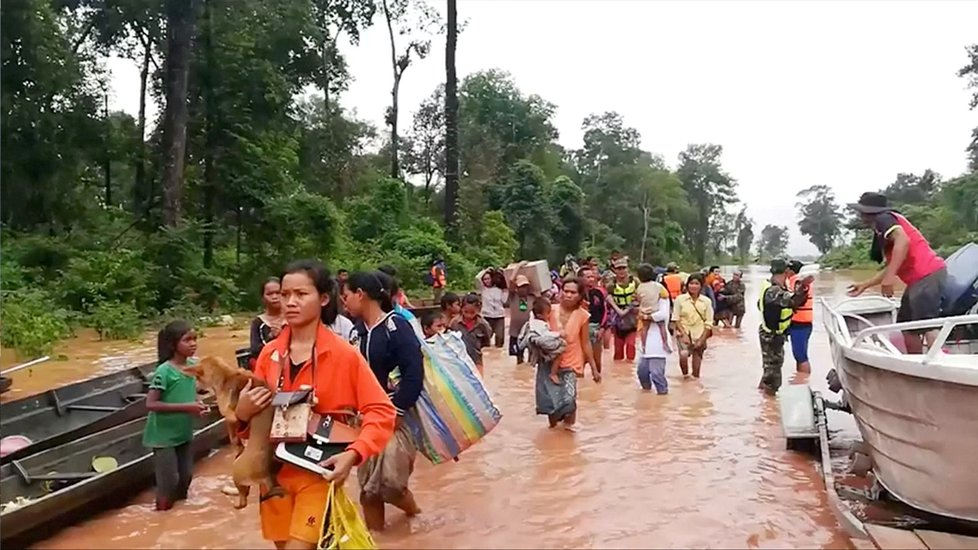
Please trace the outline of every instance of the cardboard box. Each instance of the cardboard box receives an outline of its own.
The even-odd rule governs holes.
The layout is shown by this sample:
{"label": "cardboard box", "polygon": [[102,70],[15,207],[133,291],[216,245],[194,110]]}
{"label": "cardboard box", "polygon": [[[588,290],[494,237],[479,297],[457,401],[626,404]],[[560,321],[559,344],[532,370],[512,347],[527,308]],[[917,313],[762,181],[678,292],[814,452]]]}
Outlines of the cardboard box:
{"label": "cardboard box", "polygon": [[550,275],[550,270],[546,259],[529,262],[525,265],[517,272],[518,263],[512,263],[504,269],[504,273],[508,281],[518,275],[524,275],[529,279],[532,291],[532,293],[539,296],[545,290],[549,290],[552,286],[552,281]]}

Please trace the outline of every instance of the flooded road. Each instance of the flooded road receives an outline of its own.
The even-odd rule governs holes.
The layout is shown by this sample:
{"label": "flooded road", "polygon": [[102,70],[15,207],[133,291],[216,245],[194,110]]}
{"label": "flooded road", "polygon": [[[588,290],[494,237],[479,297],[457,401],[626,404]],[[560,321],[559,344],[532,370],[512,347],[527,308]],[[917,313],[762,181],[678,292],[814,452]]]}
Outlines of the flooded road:
{"label": "flooded road", "polygon": [[[669,396],[640,392],[632,364],[613,363],[607,350],[603,383],[580,381],[578,433],[547,429],[546,418],[534,415],[533,370],[518,366],[500,350],[487,350],[485,372],[489,388],[504,417],[498,428],[453,464],[433,466],[420,456],[412,483],[423,514],[410,520],[392,509],[388,513],[389,529],[375,538],[382,548],[527,548],[747,547],[754,548],[814,547],[849,548],[848,539],[828,506],[813,459],[784,450],[777,403],[755,389],[761,374],[756,299],[763,270],[755,267],[744,277],[748,284],[748,314],[741,332],[723,328],[710,344],[700,380],[682,379],[674,356],[668,361]],[[238,512],[219,489],[228,482],[230,454],[225,450],[198,464],[189,500],[168,513],[152,512],[152,494],[149,490],[123,508],[109,511],[63,531],[37,546],[45,548],[271,548],[259,535],[257,502]],[[229,356],[248,341],[244,329],[213,328],[200,340],[200,354],[219,353]],[[818,310],[812,343],[813,385],[824,390],[824,375],[832,365]],[[841,296],[852,279],[841,273],[821,273],[816,280],[816,296]],[[71,377],[68,360],[57,373],[59,380],[47,379],[48,366],[33,369],[29,388],[60,384]],[[796,375],[789,351],[785,363],[784,383],[806,381]],[[354,475],[348,485],[349,494],[356,496]],[[74,374],[85,375],[76,364]],[[833,428],[841,427],[832,416]]]}

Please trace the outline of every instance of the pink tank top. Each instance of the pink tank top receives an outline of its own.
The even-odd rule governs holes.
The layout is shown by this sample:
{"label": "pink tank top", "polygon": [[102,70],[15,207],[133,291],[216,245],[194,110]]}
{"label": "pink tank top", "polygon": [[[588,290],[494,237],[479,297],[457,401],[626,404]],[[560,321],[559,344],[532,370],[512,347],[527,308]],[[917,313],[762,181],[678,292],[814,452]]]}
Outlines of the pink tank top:
{"label": "pink tank top", "polygon": [[[909,247],[907,257],[897,273],[898,277],[908,286],[945,267],[945,262],[933,250],[924,236],[903,216],[894,212],[893,214],[897,222],[909,239]],[[892,244],[887,242],[884,251],[888,263],[892,253]]]}

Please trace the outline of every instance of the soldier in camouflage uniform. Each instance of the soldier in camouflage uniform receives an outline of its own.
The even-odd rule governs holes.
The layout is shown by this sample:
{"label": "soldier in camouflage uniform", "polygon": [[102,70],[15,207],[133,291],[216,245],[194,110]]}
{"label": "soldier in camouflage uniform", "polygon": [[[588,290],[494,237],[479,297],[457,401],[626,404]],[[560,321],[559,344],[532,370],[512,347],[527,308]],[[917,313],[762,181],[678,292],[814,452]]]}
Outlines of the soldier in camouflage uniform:
{"label": "soldier in camouflage uniform", "polygon": [[806,301],[808,288],[814,278],[810,275],[799,282],[795,290],[791,291],[786,288],[786,276],[787,264],[784,260],[776,259],[771,262],[772,278],[763,285],[759,303],[762,314],[762,322],[759,328],[759,338],[762,355],[763,373],[759,386],[771,395],[775,394],[781,386],[782,378],[781,374],[784,358],[785,333],[791,321],[793,310],[802,306]]}

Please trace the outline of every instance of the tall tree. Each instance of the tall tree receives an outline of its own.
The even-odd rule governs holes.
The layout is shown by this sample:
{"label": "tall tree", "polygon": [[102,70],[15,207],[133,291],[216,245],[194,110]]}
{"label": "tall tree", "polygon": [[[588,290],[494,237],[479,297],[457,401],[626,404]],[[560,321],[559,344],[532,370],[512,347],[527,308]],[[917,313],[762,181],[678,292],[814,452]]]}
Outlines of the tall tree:
{"label": "tall tree", "polygon": [[[415,113],[410,135],[403,148],[404,170],[409,174],[422,176],[424,181],[423,194],[424,202],[428,204],[440,178],[447,178],[448,170],[446,162],[447,138],[447,123],[445,103],[445,93],[447,88],[438,87],[431,96],[423,101]],[[446,208],[450,201],[448,197],[449,192],[446,180]],[[448,218],[445,222],[448,228]]]}
{"label": "tall tree", "polygon": [[[391,104],[385,117],[391,131],[390,162],[390,175],[394,178],[400,178],[398,118],[399,112],[399,97],[400,87],[404,73],[409,66],[413,57],[424,59],[430,51],[431,40],[429,32],[437,20],[437,14],[422,0],[381,0],[388,31],[391,51],[390,59],[393,79],[391,93]],[[395,33],[399,36],[408,38],[408,42],[402,51],[398,49]]]}
{"label": "tall tree", "polygon": [[721,164],[722,146],[713,144],[691,144],[679,156],[679,165],[677,172],[695,213],[686,224],[687,242],[695,252],[695,259],[701,264],[706,263],[706,255],[711,229],[711,224],[726,212],[727,206],[738,201],[735,192],[736,181],[724,171]]}
{"label": "tall tree", "polygon": [[456,0],[447,0],[447,31],[445,64],[446,74],[444,112],[445,130],[445,190],[444,221],[450,235],[454,236],[457,232],[457,208],[459,181],[459,106],[457,89],[456,58],[458,28]]}
{"label": "tall tree", "polygon": [[799,228],[802,234],[806,234],[822,255],[831,250],[841,235],[843,220],[843,216],[832,189],[826,185],[814,185],[796,194],[799,200],[796,205],[798,209],[799,221]]}
{"label": "tall tree", "polygon": [[768,224],[762,230],[758,242],[758,254],[762,260],[767,260],[784,256],[787,249],[789,237],[787,227]]}
{"label": "tall tree", "polygon": [[[969,59],[968,64],[961,68],[958,72],[958,76],[967,79],[967,86],[972,92],[972,96],[970,100],[969,107],[973,110],[978,107],[978,44],[973,44],[965,48]],[[969,169],[973,172],[978,171],[978,126],[972,132],[970,145],[966,148],[969,160]]]}
{"label": "tall tree", "polygon": [[326,111],[330,111],[332,93],[337,91],[342,82],[344,68],[337,47],[338,38],[345,33],[353,45],[359,44],[360,31],[371,25],[376,11],[376,3],[372,0],[312,0],[312,12],[318,30],[317,43],[322,65],[319,77],[319,87],[323,95],[322,102]]}
{"label": "tall tree", "polygon": [[502,209],[510,225],[513,229],[519,246],[519,256],[524,259],[531,253],[538,257],[545,254],[545,250],[549,242],[549,235],[553,220],[553,213],[547,200],[547,187],[542,170],[531,162],[523,160],[515,165],[508,179],[501,189],[501,197]]}
{"label": "tall tree", "polygon": [[192,36],[193,38],[195,0],[165,0],[165,6],[167,27],[166,36],[167,43],[165,88],[166,104],[163,116],[162,148],[164,157],[162,182],[163,192],[163,218],[166,225],[172,227],[177,226],[181,217],[187,135],[188,109],[187,100]]}
{"label": "tall tree", "polygon": [[747,216],[746,207],[745,205],[738,214],[735,221],[736,245],[738,259],[741,264],[746,264],[748,260],[748,255],[752,244],[754,240],[753,220]]}
{"label": "tall tree", "polygon": [[928,168],[921,176],[910,173],[899,173],[894,182],[881,191],[892,204],[908,204],[923,203],[931,200],[940,190],[942,179],[940,175]]}

